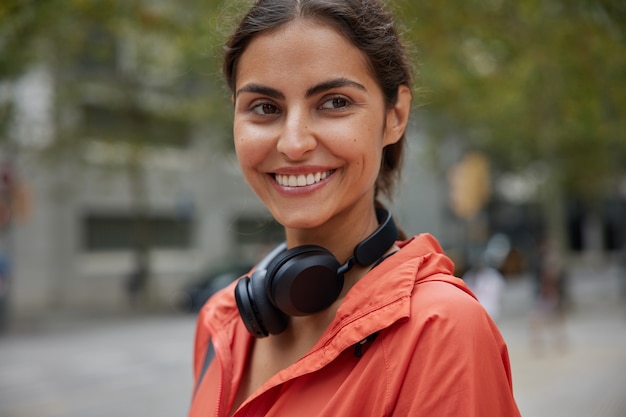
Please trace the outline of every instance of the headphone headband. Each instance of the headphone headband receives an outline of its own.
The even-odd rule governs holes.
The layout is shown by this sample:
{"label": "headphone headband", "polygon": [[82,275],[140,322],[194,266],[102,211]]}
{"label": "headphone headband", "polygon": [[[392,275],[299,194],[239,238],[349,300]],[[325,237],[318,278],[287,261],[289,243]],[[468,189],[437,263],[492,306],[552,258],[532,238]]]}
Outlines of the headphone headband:
{"label": "headphone headband", "polygon": [[398,238],[398,231],[390,213],[386,210],[378,208],[376,213],[379,226],[376,231],[369,236],[355,247],[353,256],[355,263],[361,266],[371,265],[384,255],[388,251]]}

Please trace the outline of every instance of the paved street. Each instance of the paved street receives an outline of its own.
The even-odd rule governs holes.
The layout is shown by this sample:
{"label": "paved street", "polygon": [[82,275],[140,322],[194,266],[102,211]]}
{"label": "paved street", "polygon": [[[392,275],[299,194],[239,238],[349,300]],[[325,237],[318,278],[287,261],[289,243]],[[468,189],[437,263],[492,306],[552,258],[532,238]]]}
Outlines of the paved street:
{"label": "paved street", "polygon": [[[192,386],[191,367],[191,353],[195,323],[193,316],[171,316],[81,321],[71,324],[47,326],[44,330],[16,332],[0,337],[0,417],[128,417],[132,416],[169,417],[185,415]],[[569,317],[566,325],[568,344],[566,352],[548,349],[538,356],[529,349],[527,312],[522,308],[525,288],[512,288],[507,300],[512,306],[499,324],[510,350],[516,395],[523,417],[626,417],[626,311],[613,301],[607,302],[601,298],[592,303],[579,305]]]}
{"label": "paved street", "polygon": [[531,349],[529,325],[529,307],[532,303],[532,289],[529,281],[509,283],[504,298],[504,317],[498,324],[508,344],[512,367],[515,395],[523,417],[626,417],[626,300],[624,292],[623,271],[608,269],[604,271],[590,270],[572,271],[569,279],[571,306],[565,320],[565,349],[559,348],[554,331],[546,330],[543,334],[543,350]]}
{"label": "paved street", "polygon": [[138,318],[89,323],[83,322],[52,331],[17,333],[0,338],[0,417],[127,417],[134,416],[169,417],[185,415],[192,386],[191,357],[195,325],[193,316],[176,316],[178,317]]}
{"label": "paved street", "polygon": [[540,354],[530,349],[527,322],[522,320],[509,320],[501,325],[501,330],[508,344],[514,379],[514,388],[518,405],[523,417],[626,417],[626,317],[614,309],[590,313],[573,312],[566,322],[567,346],[564,352],[552,344]]}

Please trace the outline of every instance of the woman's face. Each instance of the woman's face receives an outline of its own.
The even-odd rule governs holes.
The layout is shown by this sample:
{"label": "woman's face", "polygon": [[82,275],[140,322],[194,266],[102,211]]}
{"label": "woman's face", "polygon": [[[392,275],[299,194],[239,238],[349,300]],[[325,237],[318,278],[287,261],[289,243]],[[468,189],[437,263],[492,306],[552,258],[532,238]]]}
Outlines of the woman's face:
{"label": "woman's face", "polygon": [[288,228],[307,229],[320,227],[332,220],[347,221],[351,213],[371,213],[373,209],[374,185],[379,171],[383,147],[398,140],[404,129],[398,129],[395,110],[386,111],[382,91],[368,70],[366,56],[330,26],[304,20],[297,20],[274,32],[261,35],[253,39],[241,57],[236,75],[234,129],[235,147],[242,171],[248,183],[279,223]]}

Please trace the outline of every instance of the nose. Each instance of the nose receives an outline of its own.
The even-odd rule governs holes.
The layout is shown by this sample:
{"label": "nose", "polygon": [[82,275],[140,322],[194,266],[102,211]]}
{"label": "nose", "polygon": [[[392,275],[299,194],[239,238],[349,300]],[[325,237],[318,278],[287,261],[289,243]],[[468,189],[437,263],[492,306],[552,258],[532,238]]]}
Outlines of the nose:
{"label": "nose", "polygon": [[305,112],[295,110],[288,113],[283,126],[277,145],[277,150],[291,160],[300,160],[309,152],[313,150],[317,145],[317,141],[311,127],[311,122]]}

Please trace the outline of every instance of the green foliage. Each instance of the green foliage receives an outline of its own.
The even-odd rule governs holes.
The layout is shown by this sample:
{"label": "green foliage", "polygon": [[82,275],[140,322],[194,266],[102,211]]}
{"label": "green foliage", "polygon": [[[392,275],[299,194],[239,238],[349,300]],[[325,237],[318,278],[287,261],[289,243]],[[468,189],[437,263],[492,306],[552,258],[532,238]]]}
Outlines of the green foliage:
{"label": "green foliage", "polygon": [[[428,127],[435,139],[459,135],[467,148],[486,151],[500,171],[521,170],[542,160],[572,193],[591,195],[606,188],[626,165],[626,5],[622,0],[522,0],[511,2],[500,0],[464,0],[445,3],[409,0],[397,0],[392,3],[406,27],[407,36],[418,48],[420,65],[416,103],[422,125]],[[156,115],[170,124],[199,123],[212,126],[216,137],[229,137],[231,108],[220,74],[220,46],[246,1],[208,0],[3,0],[0,4],[0,81],[14,78],[34,62],[43,61],[53,68],[57,87],[58,108],[88,96],[105,97],[111,111],[125,113],[124,118],[139,127]],[[11,108],[0,101],[0,129],[5,125]],[[72,143],[71,135],[61,127],[57,144]],[[129,136],[138,129],[128,128]],[[147,98],[146,87],[153,93]]]}
{"label": "green foliage", "polygon": [[36,44],[38,39],[53,18],[53,1],[43,2],[20,0],[5,0],[0,5],[0,57],[0,80],[11,78],[21,73],[24,66],[36,59]]}
{"label": "green foliage", "polygon": [[[205,123],[213,125],[213,129],[223,133],[229,126],[225,114],[230,110],[228,98],[218,75],[219,47],[222,41],[215,29],[218,25],[222,1],[212,0],[151,1],[127,0],[48,0],[42,1],[6,0],[0,7],[0,81],[14,79],[34,64],[42,63],[53,72],[58,110],[95,100],[106,107],[103,111],[120,114],[122,119],[130,120],[125,135],[128,142],[141,141],[144,136],[141,127],[158,118],[164,119],[164,123],[186,124]],[[60,137],[54,144],[64,147],[73,142],[70,136],[79,136],[81,132],[70,132],[63,126],[62,115],[58,115]],[[3,122],[9,118],[9,107],[5,105]]]}
{"label": "green foliage", "polygon": [[425,91],[422,95],[424,118],[436,139],[451,134],[460,135],[467,147],[489,152],[499,170],[517,170],[542,161],[558,175],[556,179],[572,193],[590,197],[606,188],[618,174],[624,174],[626,161],[626,4],[620,1],[523,0],[512,2],[499,0],[459,1],[443,5],[433,2],[403,0],[398,2],[409,36],[418,46],[420,54],[420,87]]}

